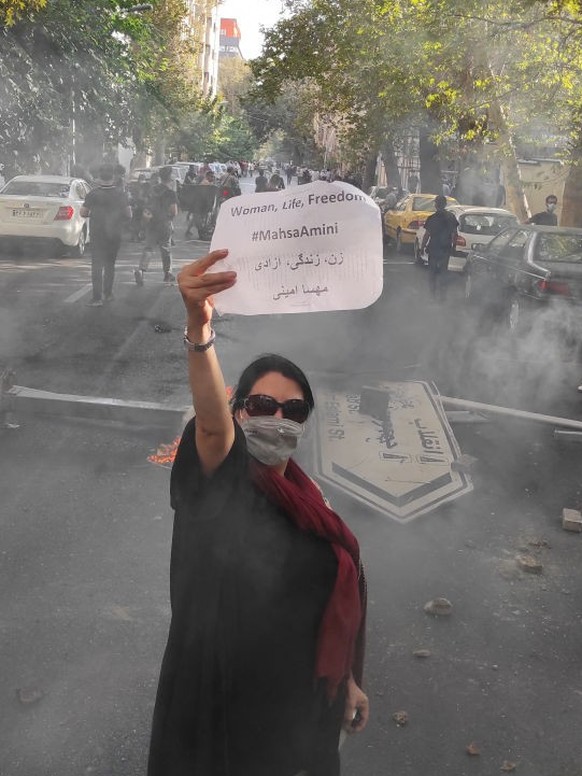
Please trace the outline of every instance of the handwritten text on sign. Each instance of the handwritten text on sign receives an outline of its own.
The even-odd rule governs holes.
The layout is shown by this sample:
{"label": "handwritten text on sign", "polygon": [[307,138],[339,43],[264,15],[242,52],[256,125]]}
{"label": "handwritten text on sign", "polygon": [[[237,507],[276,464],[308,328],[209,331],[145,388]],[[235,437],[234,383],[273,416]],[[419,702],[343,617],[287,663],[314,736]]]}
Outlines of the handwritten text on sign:
{"label": "handwritten text on sign", "polygon": [[245,195],[226,201],[221,207],[210,249],[229,248],[229,256],[220,266],[220,271],[232,269],[239,273],[236,286],[216,296],[217,311],[248,315],[356,309],[371,305],[381,295],[383,279],[382,238],[379,207],[367,196],[350,184],[317,182],[282,191]]}

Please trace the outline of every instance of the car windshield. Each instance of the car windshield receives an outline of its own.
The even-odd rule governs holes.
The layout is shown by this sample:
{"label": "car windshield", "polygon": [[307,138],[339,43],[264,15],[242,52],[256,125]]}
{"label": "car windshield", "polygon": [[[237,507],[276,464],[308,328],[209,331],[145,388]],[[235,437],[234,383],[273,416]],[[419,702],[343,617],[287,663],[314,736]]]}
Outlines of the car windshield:
{"label": "car windshield", "polygon": [[35,196],[54,198],[65,198],[69,196],[70,187],[68,183],[54,182],[33,181],[13,180],[8,183],[1,192],[2,195]]}
{"label": "car windshield", "polygon": [[412,209],[414,211],[428,211],[432,212],[435,211],[435,197],[420,197],[418,196],[413,198]]}
{"label": "car windshield", "polygon": [[538,236],[535,252],[535,259],[539,260],[545,263],[552,262],[582,263],[582,234],[542,234]]}
{"label": "car windshield", "polygon": [[506,215],[491,213],[485,213],[473,214],[469,213],[460,217],[460,231],[465,233],[474,235],[493,236],[497,234],[505,228],[518,223],[517,218],[511,215]]}

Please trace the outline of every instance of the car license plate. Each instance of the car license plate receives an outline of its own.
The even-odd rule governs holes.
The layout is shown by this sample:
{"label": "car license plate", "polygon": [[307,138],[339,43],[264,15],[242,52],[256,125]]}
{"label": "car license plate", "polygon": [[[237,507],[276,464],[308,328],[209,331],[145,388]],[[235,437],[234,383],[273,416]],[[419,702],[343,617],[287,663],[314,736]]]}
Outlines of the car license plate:
{"label": "car license plate", "polygon": [[20,219],[37,219],[41,218],[41,209],[18,208],[14,208],[12,211],[12,217]]}

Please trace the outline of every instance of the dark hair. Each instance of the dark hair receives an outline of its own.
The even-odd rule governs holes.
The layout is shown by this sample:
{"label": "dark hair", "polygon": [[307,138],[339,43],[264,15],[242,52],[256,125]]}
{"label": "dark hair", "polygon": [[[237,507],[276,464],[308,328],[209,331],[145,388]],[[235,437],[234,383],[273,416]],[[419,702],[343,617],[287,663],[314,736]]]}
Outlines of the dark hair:
{"label": "dark hair", "polygon": [[550,200],[554,201],[557,205],[557,197],[555,194],[551,194],[546,197],[545,201],[547,204]]}
{"label": "dark hair", "polygon": [[99,169],[98,175],[100,180],[105,181],[112,181],[114,177],[114,167],[110,164],[103,164]]}
{"label": "dark hair", "polygon": [[242,407],[244,399],[248,396],[254,384],[267,373],[273,372],[278,373],[289,379],[294,381],[300,386],[304,398],[307,402],[311,412],[314,407],[314,397],[306,375],[298,366],[283,356],[276,354],[264,354],[255,360],[244,369],[240,377],[232,398],[231,403],[233,413]]}
{"label": "dark hair", "polygon": [[443,195],[437,195],[435,198],[435,207],[437,210],[441,210],[446,208],[447,204],[447,200],[445,196]]}
{"label": "dark hair", "polygon": [[166,182],[172,179],[172,166],[163,166],[159,171],[159,177],[161,181]]}

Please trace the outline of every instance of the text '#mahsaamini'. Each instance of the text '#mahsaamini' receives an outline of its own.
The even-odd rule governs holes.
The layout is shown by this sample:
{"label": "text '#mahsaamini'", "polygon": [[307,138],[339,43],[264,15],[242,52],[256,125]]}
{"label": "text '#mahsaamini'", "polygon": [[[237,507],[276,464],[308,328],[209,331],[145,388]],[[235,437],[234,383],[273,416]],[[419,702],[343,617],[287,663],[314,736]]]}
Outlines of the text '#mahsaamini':
{"label": "text '#mahsaamini'", "polygon": [[309,237],[331,235],[337,235],[339,231],[338,221],[333,224],[321,224],[317,226],[304,226],[296,228],[287,229],[280,227],[276,229],[255,230],[252,234],[252,241],[255,242],[290,239],[304,237]]}

